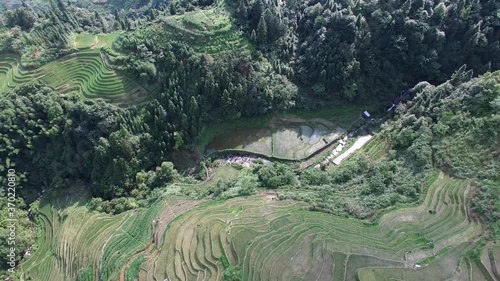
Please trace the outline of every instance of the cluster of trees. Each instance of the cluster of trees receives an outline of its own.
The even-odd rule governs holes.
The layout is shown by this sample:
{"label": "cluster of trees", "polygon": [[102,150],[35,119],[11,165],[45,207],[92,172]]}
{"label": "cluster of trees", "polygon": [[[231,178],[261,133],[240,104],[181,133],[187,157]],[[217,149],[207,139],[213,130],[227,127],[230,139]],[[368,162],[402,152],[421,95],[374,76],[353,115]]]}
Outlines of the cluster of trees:
{"label": "cluster of trees", "polygon": [[[79,178],[91,186],[93,196],[107,200],[123,197],[133,197],[139,200],[145,198],[151,189],[165,185],[179,177],[173,166],[162,158],[162,154],[166,154],[171,147],[161,146],[158,139],[153,138],[150,133],[155,130],[154,121],[145,119],[132,119],[128,116],[133,113],[102,102],[87,101],[83,102],[76,97],[63,97],[57,92],[50,88],[37,83],[32,83],[17,88],[0,101],[0,171],[4,172],[9,168],[15,168],[19,179],[18,196],[26,199],[28,203],[36,199],[38,193],[47,188],[65,188]],[[0,179],[3,183],[6,178],[2,175]],[[163,131],[165,127],[157,129]]]}
{"label": "cluster of trees", "polygon": [[235,10],[235,15],[249,36],[272,61],[276,70],[287,75],[296,82],[309,87],[312,93],[323,98],[340,98],[350,100],[385,100],[401,90],[420,81],[443,82],[464,63],[477,74],[500,68],[500,22],[498,15],[500,8],[498,1],[457,0],[453,1],[407,0],[385,1],[335,1],[327,0],[298,2],[294,0],[284,1],[255,0],[251,1],[235,0],[230,2]]}
{"label": "cluster of trees", "polygon": [[[38,192],[48,188],[63,188],[76,179],[84,180],[90,186],[95,199],[91,205],[94,209],[114,213],[140,205],[152,188],[163,186],[179,177],[170,163],[164,162],[172,152],[194,142],[203,125],[208,122],[224,120],[259,114],[292,107],[297,88],[283,76],[275,73],[265,60],[247,52],[230,52],[213,56],[196,53],[183,42],[165,42],[162,36],[147,29],[140,29],[134,32],[124,33],[115,44],[115,48],[129,55],[116,55],[109,49],[109,60],[115,67],[136,77],[149,91],[153,99],[150,103],[124,110],[103,102],[82,101],[75,97],[61,97],[56,91],[37,82],[19,87],[3,97],[0,104],[1,120],[0,131],[2,146],[0,150],[0,171],[16,166],[22,187],[18,194],[29,202],[34,200]],[[69,33],[80,27],[81,19],[76,12],[78,8],[56,0],[51,11],[35,13],[35,27],[20,27],[20,22],[12,23],[12,30],[18,28],[20,38],[24,38],[24,33],[37,34],[47,42],[64,50]],[[11,13],[20,15],[27,11],[34,12],[29,6],[24,5]],[[238,193],[249,194],[250,185],[238,186]],[[50,36],[40,30],[49,29],[60,36]],[[224,187],[221,182],[220,189],[234,189],[234,185]],[[120,15],[116,13],[115,17],[120,23]],[[53,23],[60,27],[51,28]]]}
{"label": "cluster of trees", "polygon": [[312,210],[334,213],[338,215],[352,216],[362,219],[374,219],[378,210],[400,203],[414,202],[418,197],[423,178],[429,172],[416,173],[399,158],[395,152],[383,162],[371,163],[365,156],[356,156],[331,172],[323,171],[319,169],[310,169],[299,172],[295,172],[289,165],[277,163],[259,165],[252,169],[259,181],[259,186],[263,188],[280,189],[279,195],[280,199],[292,199],[309,203]]}
{"label": "cluster of trees", "polygon": [[[0,16],[0,53],[17,53],[22,55],[22,64],[27,67],[36,67],[74,51],[74,33],[105,33],[117,30],[130,30],[141,24],[141,19],[150,19],[151,4],[145,6],[137,2],[137,7],[123,10],[117,6],[105,6],[92,3],[77,2],[58,0],[52,0],[42,4],[31,1],[23,1],[18,7],[6,9]],[[167,6],[163,4],[165,11]]]}
{"label": "cluster of trees", "polygon": [[488,73],[478,78],[471,80],[472,73],[463,67],[452,76],[451,80],[436,87],[425,82],[417,84],[413,89],[417,94],[415,98],[410,102],[400,107],[398,117],[393,121],[388,123],[385,128],[389,135],[395,148],[404,153],[406,158],[418,168],[434,166],[455,176],[474,180],[476,186],[472,209],[487,218],[495,235],[500,236],[500,207],[498,203],[500,199],[500,180],[499,176],[500,160],[500,135],[498,129],[500,125],[500,72]]}
{"label": "cluster of trees", "polygon": [[[9,226],[12,222],[7,219],[13,219],[9,214],[8,202],[6,194],[0,193],[0,203],[2,207],[0,210],[0,238],[2,242],[0,245],[0,277],[3,280],[10,280],[8,277],[20,278],[16,269],[16,273],[7,273],[7,269],[11,268],[10,261],[12,256],[16,266],[20,259],[24,256],[26,250],[30,248],[35,242],[36,237],[33,223],[26,219],[28,215],[25,202],[22,198],[17,198],[15,202],[10,202],[16,206],[16,213],[14,219],[18,219],[15,223],[15,229],[9,229]],[[11,248],[15,248],[14,252],[11,251]],[[13,240],[16,244],[11,244]],[[11,235],[12,231],[15,236]],[[12,239],[13,236],[16,239]]]}
{"label": "cluster of trees", "polygon": [[[141,82],[146,88],[151,89],[151,93],[155,100],[144,114],[157,114],[158,129],[165,128],[163,138],[169,146],[180,148],[183,143],[191,143],[195,140],[202,125],[210,122],[268,113],[274,110],[284,110],[293,107],[297,89],[285,76],[274,73],[265,60],[246,51],[234,51],[211,55],[197,53],[185,43],[174,41],[164,42],[164,37],[160,34],[153,34],[148,28],[121,35],[114,44],[115,48],[128,55],[118,55],[109,50],[109,59],[117,68],[127,72]],[[154,119],[154,117],[143,116],[147,119]]]}
{"label": "cluster of trees", "polygon": [[22,6],[12,10],[8,10],[2,14],[4,28],[6,28],[2,34],[0,50],[2,52],[17,53],[22,55],[24,65],[28,67],[36,67],[46,62],[72,51],[73,46],[72,37],[72,32],[77,29],[80,25],[74,11],[70,9],[60,0],[55,2],[50,0],[51,8],[42,10],[36,10],[31,6],[23,2]]}
{"label": "cluster of trees", "polygon": [[295,173],[290,166],[276,163],[259,166],[253,169],[261,187],[285,189],[280,193],[280,198],[300,200],[310,203],[312,209],[365,219],[374,219],[378,210],[400,203],[409,203],[418,200],[421,190],[436,168],[460,178],[472,179],[477,187],[474,194],[473,209],[487,219],[495,236],[500,237],[500,207],[498,203],[500,199],[500,180],[498,171],[500,167],[500,135],[498,131],[500,124],[500,72],[488,73],[478,78],[470,80],[473,72],[462,67],[454,74],[450,80],[438,86],[433,86],[426,82],[421,82],[411,89],[415,96],[411,101],[399,105],[396,116],[384,124],[381,134],[389,142],[388,153],[383,160],[374,162],[364,155],[355,156],[330,172],[313,169]]}

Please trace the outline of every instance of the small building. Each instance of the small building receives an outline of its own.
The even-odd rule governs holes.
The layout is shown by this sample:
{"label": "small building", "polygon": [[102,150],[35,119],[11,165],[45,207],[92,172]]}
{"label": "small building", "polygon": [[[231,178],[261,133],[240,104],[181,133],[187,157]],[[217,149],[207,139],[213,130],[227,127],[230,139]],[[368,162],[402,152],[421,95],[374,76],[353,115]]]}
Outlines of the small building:
{"label": "small building", "polygon": [[371,117],[370,113],[368,111],[364,111],[362,115],[364,117],[362,118],[368,119],[372,118]]}

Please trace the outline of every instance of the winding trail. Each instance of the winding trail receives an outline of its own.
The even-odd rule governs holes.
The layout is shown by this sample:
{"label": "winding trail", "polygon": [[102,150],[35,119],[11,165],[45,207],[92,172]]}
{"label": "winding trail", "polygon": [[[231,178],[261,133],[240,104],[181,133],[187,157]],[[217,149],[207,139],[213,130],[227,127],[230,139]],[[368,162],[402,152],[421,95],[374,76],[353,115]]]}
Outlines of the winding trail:
{"label": "winding trail", "polygon": [[148,245],[148,247],[144,249],[139,251],[128,259],[127,261],[122,267],[120,271],[119,281],[125,281],[125,273],[127,268],[129,268],[129,267],[134,260],[142,254],[150,252],[153,248],[155,244],[156,243],[152,242]]}

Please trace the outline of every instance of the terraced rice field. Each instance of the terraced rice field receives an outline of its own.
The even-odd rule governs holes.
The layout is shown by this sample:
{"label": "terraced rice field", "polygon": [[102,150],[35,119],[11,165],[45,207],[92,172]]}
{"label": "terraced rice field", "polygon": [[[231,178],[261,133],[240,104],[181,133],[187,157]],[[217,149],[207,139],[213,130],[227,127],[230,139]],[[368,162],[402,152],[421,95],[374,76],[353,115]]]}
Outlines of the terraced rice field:
{"label": "terraced rice field", "polygon": [[56,280],[78,280],[82,281],[99,280],[117,280],[122,269],[133,255],[148,247],[152,242],[163,242],[160,233],[164,232],[169,221],[196,205],[192,201],[158,202],[147,209],[140,209],[123,213],[119,215],[111,215],[95,212],[91,212],[84,206],[85,202],[80,200],[72,202],[68,197],[54,202],[41,204],[36,211],[39,219],[38,239],[37,248],[32,255],[23,262],[21,266],[23,280],[51,281]]}
{"label": "terraced rice field", "polygon": [[20,68],[19,61],[19,57],[12,55],[0,55],[0,94],[4,93],[12,89],[17,85],[29,82],[33,79],[41,78],[44,75],[38,74],[32,71],[26,71]]}
{"label": "terraced rice field", "polygon": [[33,80],[39,80],[65,94],[69,95],[78,94],[87,99],[101,99],[122,106],[126,106],[143,102],[148,101],[148,96],[145,90],[132,80],[118,73],[106,65],[102,58],[99,50],[85,50],[65,57],[56,61],[50,63],[36,70],[26,70],[20,67],[19,60],[17,57],[10,55],[0,55],[0,94],[4,93],[12,89],[21,84],[29,82]]}
{"label": "terraced rice field", "polygon": [[[396,278],[410,276],[412,280],[438,280],[434,279],[417,279],[423,276],[439,276],[462,279],[473,273],[464,266],[462,252],[470,247],[470,241],[482,233],[482,226],[468,217],[468,211],[465,206],[470,190],[468,182],[441,175],[429,187],[422,206],[392,212],[382,217],[378,225],[368,226],[357,220],[338,217],[332,215],[307,211],[305,204],[285,201],[270,201],[260,196],[233,199],[223,202],[207,204],[193,210],[174,220],[168,228],[160,251],[141,266],[140,280],[221,280],[225,271],[239,272],[244,280],[357,280],[374,280],[369,276],[384,276]],[[357,271],[369,267],[366,271]]]}
{"label": "terraced rice field", "polygon": [[230,272],[239,276],[244,280],[406,280],[491,280],[491,261],[498,259],[498,246],[491,245],[485,259],[479,263],[471,261],[463,255],[474,246],[473,242],[484,232],[480,223],[469,217],[467,207],[471,187],[467,181],[452,178],[440,174],[431,180],[422,204],[417,207],[394,210],[381,217],[377,225],[368,225],[358,220],[309,211],[305,203],[272,200],[265,196],[256,196],[204,203],[182,200],[159,201],[148,208],[130,211],[114,216],[88,211],[84,201],[65,197],[49,204],[44,201],[35,209],[39,216],[39,239],[34,253],[21,264],[23,280],[106,280],[124,280],[134,273],[141,280],[222,280],[224,275]]}
{"label": "terraced rice field", "polygon": [[370,142],[365,145],[360,151],[362,153],[367,156],[367,158],[371,160],[372,161],[378,161],[384,158],[387,153],[389,146],[388,141],[380,134],[376,134],[370,141]]}
{"label": "terraced rice field", "polygon": [[481,263],[475,265],[479,271],[485,272],[495,279],[500,280],[500,245],[496,242],[491,242],[485,246],[481,255],[480,259]]}
{"label": "terraced rice field", "polygon": [[306,158],[320,149],[338,139],[344,131],[343,129],[332,125],[319,122],[304,122],[270,124],[265,128],[245,129],[239,130],[214,138],[211,143],[207,146],[207,151],[222,151],[226,150],[233,151],[241,151],[259,154],[271,157],[293,160],[297,160]]}
{"label": "terraced rice field", "polygon": [[116,232],[121,230],[125,221],[131,219],[131,213],[126,213],[116,216],[110,216],[99,213],[91,213],[77,201],[63,209],[51,204],[41,204],[38,210],[39,224],[37,250],[22,264],[21,268],[25,280],[56,280],[75,280],[81,271],[87,271],[92,278],[97,276],[101,267],[101,262],[103,250]]}
{"label": "terraced rice field", "polygon": [[[251,44],[245,38],[238,29],[236,25],[231,22],[230,14],[222,7],[216,7],[208,9],[196,9],[195,11],[187,12],[182,15],[169,16],[163,19],[155,35],[161,34],[160,40],[177,40],[186,42],[198,52],[207,53],[216,53],[243,48],[250,49],[252,48]],[[222,0],[219,5],[224,5]]]}

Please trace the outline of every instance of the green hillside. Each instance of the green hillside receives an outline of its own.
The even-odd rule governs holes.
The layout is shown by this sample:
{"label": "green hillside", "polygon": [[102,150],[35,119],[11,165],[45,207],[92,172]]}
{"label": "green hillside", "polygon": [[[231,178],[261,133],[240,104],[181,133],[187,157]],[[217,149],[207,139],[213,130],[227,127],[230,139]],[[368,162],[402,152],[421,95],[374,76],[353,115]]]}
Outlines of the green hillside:
{"label": "green hillside", "polygon": [[148,32],[154,31],[159,29],[160,33],[150,35],[155,36],[161,35],[161,41],[166,42],[169,40],[177,40],[185,42],[194,49],[199,52],[214,53],[229,51],[243,48],[252,49],[250,42],[238,31],[236,26],[229,13],[224,11],[222,7],[213,7],[215,8],[203,10],[201,9],[195,11],[189,12],[183,15],[168,16],[163,20],[159,26],[153,29],[147,28]]}
{"label": "green hillside", "polygon": [[54,88],[64,95],[80,95],[86,99],[101,99],[122,106],[126,106],[134,104],[139,104],[147,100],[148,96],[146,91],[134,81],[127,77],[118,73],[107,65],[103,58],[103,54],[98,50],[85,50],[64,57],[34,70],[25,70],[19,63],[19,58],[14,55],[0,55],[0,77],[2,77],[0,89],[0,94],[4,94],[10,90],[21,84],[35,80],[39,80],[44,83]]}
{"label": "green hillside", "polygon": [[[187,202],[179,208],[179,201],[169,202],[157,202],[147,209],[140,209],[116,215],[108,215],[96,212],[90,212],[85,206],[89,200],[75,198],[73,194],[58,198],[42,200],[35,210],[39,223],[37,248],[34,254],[30,256],[22,266],[22,280],[95,280],[99,278],[106,280],[116,280],[119,276],[122,268],[134,254],[146,248],[150,245],[152,237],[159,237],[169,221],[174,218],[174,213],[164,212],[174,210],[177,215],[194,204]],[[155,219],[161,217],[162,221]]]}
{"label": "green hillside", "polygon": [[0,0],[0,221],[0,280],[11,281],[392,281],[500,281],[500,25],[500,2],[495,0],[354,0],[284,0]]}
{"label": "green hillside", "polygon": [[[470,242],[482,236],[483,226],[469,216],[467,205],[471,199],[470,182],[451,178],[439,172],[430,182],[421,206],[392,211],[383,216],[377,225],[368,226],[357,220],[308,211],[306,204],[289,201],[274,201],[262,196],[245,197],[197,206],[185,201],[159,202],[146,209],[141,209],[112,216],[87,211],[81,200],[59,204],[59,200],[43,200],[38,208],[40,223],[39,248],[23,264],[22,269],[25,279],[29,276],[35,280],[72,280],[77,276],[82,280],[91,280],[97,275],[106,280],[116,280],[121,268],[141,250],[146,257],[138,272],[139,280],[163,279],[176,280],[195,280],[202,277],[206,280],[220,280],[232,274],[246,280],[358,280],[380,280],[369,276],[394,276],[403,275],[417,281],[424,273],[444,279],[483,274],[468,266],[471,262],[466,254],[474,245]],[[440,263],[447,263],[449,267],[441,268]],[[421,271],[414,271],[419,266],[426,268]],[[148,246],[152,240],[155,247]]]}

